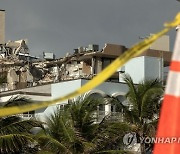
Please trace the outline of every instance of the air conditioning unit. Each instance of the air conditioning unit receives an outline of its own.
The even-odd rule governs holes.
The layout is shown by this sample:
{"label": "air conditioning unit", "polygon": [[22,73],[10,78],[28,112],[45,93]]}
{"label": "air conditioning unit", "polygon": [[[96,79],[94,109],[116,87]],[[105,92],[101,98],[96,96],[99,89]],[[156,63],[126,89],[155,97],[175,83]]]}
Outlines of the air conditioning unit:
{"label": "air conditioning unit", "polygon": [[79,54],[80,53],[84,51],[84,48],[82,47],[78,47]]}
{"label": "air conditioning unit", "polygon": [[100,45],[90,44],[89,43],[88,50],[93,51],[99,51],[99,46]]}
{"label": "air conditioning unit", "polygon": [[55,57],[54,53],[50,52],[43,52],[43,58],[47,60],[54,60],[55,58]]}

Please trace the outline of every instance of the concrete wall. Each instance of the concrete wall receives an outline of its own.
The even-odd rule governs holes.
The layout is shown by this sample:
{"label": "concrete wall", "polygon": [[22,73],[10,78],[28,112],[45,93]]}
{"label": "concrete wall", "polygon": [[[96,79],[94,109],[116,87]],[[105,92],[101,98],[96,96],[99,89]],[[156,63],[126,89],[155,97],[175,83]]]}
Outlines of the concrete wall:
{"label": "concrete wall", "polygon": [[86,75],[90,75],[91,73],[92,67],[87,63],[83,61],[82,64],[83,62],[82,73]]}
{"label": "concrete wall", "polygon": [[4,10],[0,10],[0,44],[4,44],[5,42],[5,11]]}
{"label": "concrete wall", "polygon": [[148,79],[153,79],[157,78],[161,80],[163,79],[163,62],[161,58],[148,57],[144,57],[145,65],[145,77],[143,78]]}
{"label": "concrete wall", "polygon": [[51,92],[51,85],[49,84],[45,85],[39,86],[27,88],[19,90],[19,91],[32,92],[36,92],[39,93],[37,92],[41,93],[50,94]]}
{"label": "concrete wall", "polygon": [[98,57],[96,57],[95,62],[95,74],[97,74],[101,72],[102,70],[102,58]]}
{"label": "concrete wall", "polygon": [[[78,88],[81,87],[81,83],[80,80],[70,80],[72,81],[68,81],[52,84],[51,85],[51,91],[52,99],[55,99],[61,96],[63,96],[71,92],[72,92]],[[43,113],[38,113],[40,114],[38,115],[42,114],[44,117],[44,115],[48,116],[50,114],[54,112],[54,110],[56,110],[58,103],[57,104],[49,106],[45,109],[44,108]],[[60,105],[65,104],[69,103],[68,102],[68,100],[61,102]],[[41,119],[42,121],[42,118]]]}
{"label": "concrete wall", "polygon": [[[157,78],[162,79],[163,72],[162,68],[163,69],[162,59],[161,58],[151,57],[141,56],[143,57],[138,57],[134,58],[127,63],[126,63],[124,67],[125,67],[125,73],[130,75],[133,80],[135,84],[137,84],[141,81],[148,79],[153,79]],[[120,77],[119,78],[120,82],[124,82],[122,76],[123,78],[123,74],[120,73]]]}
{"label": "concrete wall", "polygon": [[125,46],[118,45],[114,44],[105,44],[105,48],[104,46],[103,51],[102,53],[110,55],[114,55],[118,56],[122,54],[126,49]]}
{"label": "concrete wall", "polygon": [[53,99],[51,97],[51,85],[49,84],[47,85],[40,86],[28,88],[17,90],[9,91],[0,93],[0,102],[3,102],[8,101],[13,95],[13,97],[18,96],[23,96],[30,99],[34,101],[45,101]]}
{"label": "concrete wall", "polygon": [[137,57],[145,56],[152,57],[163,58],[164,64],[164,66],[169,66],[171,61],[172,53],[173,52],[167,51],[155,50],[149,49],[148,50],[144,52],[140,55]]}
{"label": "concrete wall", "polygon": [[150,49],[158,50],[165,51],[170,51],[170,49],[169,36],[165,35],[163,36],[156,41],[152,44],[151,43]]}
{"label": "concrete wall", "polygon": [[[90,80],[81,79],[77,79],[79,80],[74,80],[68,81],[52,84],[51,85],[51,89],[52,99],[59,98],[57,97],[63,96],[72,92],[79,88],[89,81]],[[87,93],[98,93],[102,95],[103,94],[107,94],[113,96],[125,95],[126,91],[127,93],[128,88],[126,84],[120,83],[104,82],[104,83]],[[58,102],[57,105],[52,105],[48,107],[47,108],[42,110],[44,112],[42,113],[39,112],[38,115],[39,117],[41,114],[41,118],[42,120],[42,116],[46,115],[47,116],[52,113],[57,108]],[[68,100],[61,102],[59,105],[67,104],[68,102]]]}
{"label": "concrete wall", "polygon": [[[81,87],[81,80],[70,80],[72,81],[68,81],[52,84],[51,85],[51,89],[52,99],[59,98],[57,97],[63,96],[72,92],[76,90],[76,89]],[[54,105],[52,105],[43,110],[43,113],[39,113],[38,115],[41,119],[42,120],[44,119],[41,117],[46,116],[47,116],[52,113],[55,111],[53,110],[56,110],[58,103]],[[68,102],[68,100],[61,102],[60,105],[67,104]]]}
{"label": "concrete wall", "polygon": [[[34,87],[23,89],[20,90],[28,93],[25,95],[20,95],[22,96],[26,96],[34,100],[39,101],[43,101],[48,100],[55,99],[59,97],[63,96],[72,92],[83,86],[83,85],[89,81],[90,80],[80,79],[77,80],[74,80],[62,82],[51,84],[35,87]],[[112,96],[123,96],[127,92],[128,88],[126,84],[122,83],[104,82],[104,83],[92,90],[86,93],[85,95],[89,93],[93,93],[103,95],[101,96],[106,96],[106,94]],[[40,109],[35,111],[36,117],[43,121],[45,121],[46,117],[48,116],[55,111],[58,105],[62,105],[68,103],[68,100],[66,100],[66,101],[52,105],[51,105],[46,108]],[[4,100],[8,100],[12,95],[1,97],[1,99],[0,101]],[[42,94],[51,94],[51,96],[46,95],[42,96],[42,95],[39,96],[37,95],[38,92]],[[109,106],[105,106],[105,111],[106,109],[108,113],[110,111],[110,107]],[[37,94],[36,95],[29,94],[32,92],[33,94],[33,92]],[[11,93],[14,92],[16,91],[12,91]],[[9,91],[7,94],[10,93]]]}
{"label": "concrete wall", "polygon": [[[91,91],[101,91],[101,92],[106,94],[109,95],[113,96],[116,95],[116,96],[121,95],[125,95],[128,90],[128,88],[126,84],[122,83],[109,82],[105,82],[103,83]],[[83,85],[89,81],[87,80],[81,79],[81,85]]]}
{"label": "concrete wall", "polygon": [[[62,82],[57,83],[53,84],[51,84],[51,91],[52,97],[53,99],[57,98],[61,96],[63,96],[71,92],[72,92],[78,88],[81,87],[81,79],[77,79],[79,80],[74,80]],[[63,102],[66,103],[67,103],[67,101]]]}
{"label": "concrete wall", "polygon": [[144,57],[137,57],[139,58],[134,58],[129,61],[129,62],[125,64],[124,69],[125,72],[121,74],[120,72],[119,80],[120,82],[124,82],[123,78],[123,74],[125,73],[130,75],[134,82],[135,83],[140,83],[138,82],[144,79],[144,72],[145,74],[144,69],[145,71]]}

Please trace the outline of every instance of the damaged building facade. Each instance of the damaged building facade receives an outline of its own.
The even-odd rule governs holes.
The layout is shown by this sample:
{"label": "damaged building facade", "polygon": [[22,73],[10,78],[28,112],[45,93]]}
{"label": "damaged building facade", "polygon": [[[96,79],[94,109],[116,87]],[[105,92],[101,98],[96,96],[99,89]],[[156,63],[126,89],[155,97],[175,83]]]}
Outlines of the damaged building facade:
{"label": "damaged building facade", "polygon": [[[44,53],[44,60],[31,55],[28,46],[27,40],[24,39],[16,41],[9,41],[5,43],[4,27],[5,27],[3,22],[0,22],[0,77],[1,81],[0,90],[0,102],[4,102],[13,97],[18,96],[24,96],[38,102],[38,101],[51,100],[69,93],[81,87],[105,68],[114,60],[126,51],[128,48],[122,45],[112,44],[107,43],[101,50],[97,44],[91,44],[87,47],[80,47],[76,49],[70,54],[68,53],[65,57],[56,59],[53,53]],[[121,102],[126,101],[124,96],[129,89],[122,79],[124,73],[130,74],[135,84],[142,80],[158,78],[161,80],[165,81],[172,54],[169,49],[169,36],[164,36],[152,45],[149,49],[139,56],[135,57],[122,67],[117,70],[108,80],[99,86],[85,94],[94,97],[102,97],[106,101],[106,96],[110,96],[117,97]],[[63,105],[71,102],[70,99],[59,104],[51,105],[46,108],[31,112],[25,116],[30,117],[35,116],[41,119],[46,115],[53,112],[57,105]],[[103,116],[110,113],[116,113],[115,107],[109,104],[101,107],[102,115]],[[0,20],[4,21],[5,17],[5,11],[0,9]]]}
{"label": "damaged building facade", "polygon": [[38,58],[33,56],[32,57],[29,53],[29,50],[25,40],[19,40],[17,41],[8,41],[8,42],[4,44],[0,44],[0,77],[6,81],[1,87],[1,91],[13,90],[17,89],[24,88],[31,86],[34,80],[33,81],[33,77],[30,71],[32,66],[31,65],[33,61],[34,60]]}
{"label": "damaged building facade", "polygon": [[[7,72],[7,84],[9,89],[5,91],[0,93],[0,97],[2,102],[7,100],[14,96],[24,96],[33,100],[34,101],[52,100],[60,96],[63,96],[81,87],[100,72],[112,62],[116,58],[127,50],[126,46],[111,44],[105,44],[105,47],[101,50],[96,51],[94,50],[77,50],[71,55],[69,54],[63,58],[48,61],[44,60],[42,61],[28,62],[24,61],[24,66],[11,66]],[[132,59],[126,64],[122,67],[118,69],[116,73],[105,82],[103,84],[88,92],[84,95],[90,95],[93,97],[103,98],[106,99],[106,96],[110,96],[117,97],[121,101],[126,101],[124,96],[128,90],[127,86],[122,79],[122,75],[126,73],[130,74],[135,82],[136,83],[142,80],[148,79],[152,79],[157,78],[165,80],[166,76],[165,68],[169,66],[171,55],[171,51],[165,51],[149,49],[141,55]],[[55,110],[58,103],[46,108],[32,112],[28,116],[35,116],[43,120],[44,115],[51,113]],[[115,107],[108,104],[101,108],[100,112],[102,117],[110,113],[117,114]],[[72,101],[70,99],[59,104],[60,105],[66,104]],[[21,87],[18,87],[18,84],[21,84]]]}
{"label": "damaged building facade", "polygon": [[[102,50],[98,51],[92,50],[76,50],[72,55],[68,55],[63,58],[58,59],[49,61],[43,60],[42,62],[35,57],[33,58],[29,55],[27,45],[26,48],[22,47],[20,51],[9,54],[8,50],[16,51],[20,44],[17,45],[16,48],[11,46],[7,43],[0,52],[1,57],[0,62],[0,69],[1,77],[8,77],[4,80],[7,81],[5,89],[1,89],[1,91],[13,90],[45,84],[82,78],[85,79],[91,79],[95,76],[105,68],[116,58],[128,49],[125,46],[112,44],[105,44],[105,46]],[[145,79],[145,74],[139,77],[137,72],[132,73],[131,68],[132,66],[139,67],[139,71],[145,65],[144,71],[147,70],[146,77],[147,78],[158,78],[163,79],[164,74],[162,68],[169,65],[171,54],[171,52],[165,51],[161,51],[149,49],[139,57],[139,65],[137,65],[137,57],[131,66],[126,65],[121,68],[113,75],[107,81],[118,82],[121,80],[119,75],[126,73],[136,77],[133,78],[138,78],[137,81]],[[147,69],[147,66],[151,67],[152,60],[157,65],[159,65],[153,75],[151,71],[148,76],[149,69]],[[143,64],[142,57],[146,57]],[[24,43],[24,40],[20,41]]]}

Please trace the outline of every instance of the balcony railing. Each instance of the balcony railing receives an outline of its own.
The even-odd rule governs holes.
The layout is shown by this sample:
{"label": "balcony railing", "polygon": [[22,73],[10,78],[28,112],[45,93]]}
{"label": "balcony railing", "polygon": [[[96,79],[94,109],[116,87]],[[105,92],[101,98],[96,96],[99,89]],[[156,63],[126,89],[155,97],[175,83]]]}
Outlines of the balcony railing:
{"label": "balcony railing", "polygon": [[103,118],[105,118],[112,121],[118,121],[116,120],[121,121],[123,121],[123,113],[121,112],[113,112],[101,111],[97,111],[94,116],[95,117],[97,122],[99,122],[103,120]]}
{"label": "balcony railing", "polygon": [[20,118],[27,119],[34,118],[35,116],[35,114],[19,114],[16,116],[22,117]]}

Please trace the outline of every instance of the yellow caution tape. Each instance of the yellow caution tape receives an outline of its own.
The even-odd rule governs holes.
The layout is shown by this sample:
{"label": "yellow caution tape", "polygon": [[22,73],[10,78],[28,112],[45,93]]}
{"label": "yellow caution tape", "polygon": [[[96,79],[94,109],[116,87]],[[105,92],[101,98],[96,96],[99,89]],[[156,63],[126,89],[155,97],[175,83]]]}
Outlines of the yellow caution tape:
{"label": "yellow caution tape", "polygon": [[115,60],[107,67],[95,77],[83,86],[75,91],[66,95],[62,97],[60,97],[51,101],[49,101],[39,102],[27,105],[18,106],[1,108],[0,111],[0,117],[9,115],[21,113],[30,111],[31,110],[35,110],[46,107],[53,104],[58,103],[63,101],[74,97],[84,93],[94,88],[99,85],[105,81],[112,75],[117,71],[117,69],[124,65],[124,64],[132,58],[137,56],[149,48],[150,44],[151,44],[155,41],[160,37],[166,33],[172,28],[177,26],[180,25],[180,13],[178,13],[174,20],[174,21],[171,22],[164,25],[167,27],[165,28],[161,31],[153,35],[139,43],[136,44],[129,49]]}

